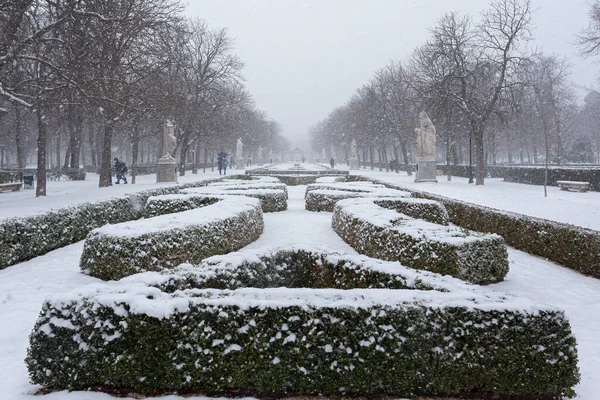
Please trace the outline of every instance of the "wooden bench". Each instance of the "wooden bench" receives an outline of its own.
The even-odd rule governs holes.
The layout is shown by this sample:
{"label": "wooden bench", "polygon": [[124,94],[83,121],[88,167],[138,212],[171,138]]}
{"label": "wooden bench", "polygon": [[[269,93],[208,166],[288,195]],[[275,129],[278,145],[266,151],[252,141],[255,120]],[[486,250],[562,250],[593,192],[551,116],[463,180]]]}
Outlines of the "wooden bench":
{"label": "wooden bench", "polygon": [[17,191],[19,191],[22,187],[22,182],[17,182],[13,183],[4,183],[0,184],[0,192]]}
{"label": "wooden bench", "polygon": [[577,181],[557,181],[557,183],[561,191],[562,190],[569,191],[569,189],[575,189],[579,191],[580,192],[587,192],[588,189],[590,184],[589,182]]}

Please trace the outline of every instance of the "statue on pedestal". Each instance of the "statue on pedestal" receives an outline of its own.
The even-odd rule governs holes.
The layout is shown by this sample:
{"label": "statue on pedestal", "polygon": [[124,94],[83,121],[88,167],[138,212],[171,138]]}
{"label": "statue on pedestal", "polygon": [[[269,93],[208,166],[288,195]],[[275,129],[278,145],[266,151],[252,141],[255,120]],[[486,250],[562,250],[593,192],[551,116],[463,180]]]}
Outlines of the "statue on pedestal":
{"label": "statue on pedestal", "polygon": [[163,149],[161,159],[166,160],[170,160],[174,159],[172,154],[175,149],[177,144],[177,140],[174,131],[174,126],[171,120],[166,120],[164,125],[163,132]]}
{"label": "statue on pedestal", "polygon": [[176,161],[172,155],[177,145],[177,139],[174,133],[174,125],[172,121],[166,119],[163,130],[163,142],[162,157],[158,160],[157,171],[157,182],[177,182],[176,167]]}
{"label": "statue on pedestal", "polygon": [[435,154],[436,132],[435,127],[425,111],[419,113],[419,127],[415,128],[415,132],[417,133],[418,161],[435,161]]}
{"label": "statue on pedestal", "polygon": [[357,144],[355,139],[353,139],[351,143],[350,152],[350,157],[349,162],[350,170],[356,170],[360,169],[360,164],[359,164],[357,148]]}
{"label": "statue on pedestal", "polygon": [[237,141],[236,144],[236,157],[239,158],[243,158],[243,143],[240,137]]}

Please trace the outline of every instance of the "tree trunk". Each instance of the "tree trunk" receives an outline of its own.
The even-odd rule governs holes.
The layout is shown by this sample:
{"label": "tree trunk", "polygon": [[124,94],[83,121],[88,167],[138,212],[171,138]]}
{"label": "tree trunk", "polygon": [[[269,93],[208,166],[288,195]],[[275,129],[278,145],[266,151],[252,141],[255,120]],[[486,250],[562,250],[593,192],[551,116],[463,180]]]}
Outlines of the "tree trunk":
{"label": "tree trunk", "polygon": [[374,168],[374,150],[372,146],[369,147],[369,151],[370,167],[372,171]]}
{"label": "tree trunk", "polygon": [[401,151],[403,158],[406,171],[408,176],[412,176],[412,169],[410,165],[406,143],[403,141],[400,142],[401,147]]}
{"label": "tree trunk", "polygon": [[36,197],[46,196],[46,160],[47,138],[47,125],[45,112],[41,108],[37,110],[38,135],[37,142],[37,174]]}
{"label": "tree trunk", "polygon": [[111,161],[111,148],[112,138],[114,131],[114,119],[111,113],[107,113],[104,128],[101,163],[100,170],[99,183],[99,187],[108,187],[112,186]]}
{"label": "tree trunk", "polygon": [[[70,140],[69,143],[67,146],[67,151],[66,149],[64,163],[62,167],[63,169],[67,169],[69,166],[69,162],[71,154],[71,153]],[[59,169],[61,167],[60,164],[58,165]]]}
{"label": "tree trunk", "polygon": [[139,123],[134,123],[132,135],[132,151],[131,174],[131,184],[136,184],[136,179],[137,171],[136,171],[138,163],[139,145],[140,140],[139,135]]}
{"label": "tree trunk", "polygon": [[450,135],[449,133],[446,142],[446,159],[447,177],[447,181],[451,181],[451,170],[450,165],[451,149],[452,147],[451,142]]}
{"label": "tree trunk", "polygon": [[96,131],[94,123],[90,121],[88,128],[88,141],[90,149],[91,165],[96,166],[98,165],[97,160],[96,145],[95,141],[96,135]]}
{"label": "tree trunk", "polygon": [[79,112],[77,108],[72,117],[72,121],[73,121],[70,125],[70,140],[69,144],[70,152],[70,168],[77,169],[80,167],[80,156],[81,152],[82,136],[83,119]]}
{"label": "tree trunk", "polygon": [[476,185],[484,185],[485,172],[484,151],[484,128],[483,124],[478,124],[477,129],[473,133],[473,137],[475,148],[475,167],[476,165],[475,181]]}
{"label": "tree trunk", "polygon": [[22,116],[20,106],[16,105],[14,109],[15,109],[15,139],[17,162],[17,167],[21,169],[25,168],[25,156],[23,142]]}
{"label": "tree trunk", "polygon": [[193,161],[192,175],[193,174],[197,174],[198,172],[198,164],[200,147],[199,144],[199,140],[196,140],[194,144]]}

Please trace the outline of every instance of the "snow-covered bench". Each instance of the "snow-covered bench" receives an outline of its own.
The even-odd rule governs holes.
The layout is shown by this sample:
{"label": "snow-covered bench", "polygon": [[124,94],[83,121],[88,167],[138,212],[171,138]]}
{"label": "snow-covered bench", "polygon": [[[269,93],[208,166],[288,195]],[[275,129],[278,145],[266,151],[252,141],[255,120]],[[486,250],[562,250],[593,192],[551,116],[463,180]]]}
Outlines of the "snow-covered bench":
{"label": "snow-covered bench", "polygon": [[398,261],[409,267],[445,274],[473,283],[486,284],[502,281],[508,272],[509,268],[507,251],[503,238],[497,235],[480,233],[460,228],[444,226],[420,219],[416,219],[381,206],[376,203],[383,199],[358,198],[339,201],[333,210],[332,227],[342,239],[360,253],[383,260]]}
{"label": "snow-covered bench", "polygon": [[587,192],[588,189],[590,184],[589,182],[577,181],[557,181],[558,187],[559,185],[560,190],[569,191],[569,189],[574,189],[580,192]]}
{"label": "snow-covered bench", "polygon": [[1,183],[0,186],[0,192],[18,191],[22,188],[23,184],[22,182],[16,182],[12,183]]}
{"label": "snow-covered bench", "polygon": [[293,391],[301,395],[388,395],[401,398],[411,393],[442,394],[476,391],[500,395],[556,397],[571,396],[578,380],[576,344],[563,310],[431,273],[409,269],[396,262],[386,262],[355,255],[333,254],[317,250],[284,249],[272,251],[245,251],[210,258],[198,266],[185,265],[167,273],[149,272],[132,276],[117,282],[99,283],[48,297],[31,335],[26,362],[32,382],[57,390],[85,390],[91,387],[133,391],[144,394],[177,391],[191,393],[224,393],[239,391],[263,396]]}
{"label": "snow-covered bench", "polygon": [[145,271],[154,271],[174,267],[183,262],[198,262],[207,257],[217,254],[222,254],[237,250],[255,241],[262,233],[264,227],[262,210],[258,199],[242,196],[208,196],[205,207],[112,225],[107,225],[90,232],[85,240],[80,266],[83,271],[93,276],[106,280],[115,279]]}

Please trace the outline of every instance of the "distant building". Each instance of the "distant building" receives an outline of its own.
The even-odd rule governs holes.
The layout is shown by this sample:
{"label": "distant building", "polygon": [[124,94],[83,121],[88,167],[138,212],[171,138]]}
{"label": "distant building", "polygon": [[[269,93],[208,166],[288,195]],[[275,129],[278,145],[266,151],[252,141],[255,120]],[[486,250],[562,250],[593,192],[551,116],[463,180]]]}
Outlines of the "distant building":
{"label": "distant building", "polygon": [[312,152],[305,152],[298,147],[295,147],[292,151],[283,153],[282,156],[282,161],[285,162],[301,163],[304,156],[307,162],[314,162],[312,155]]}

